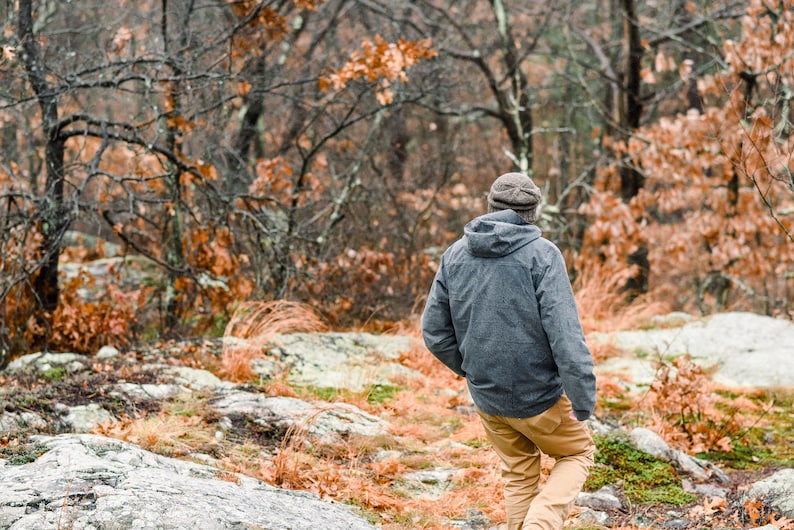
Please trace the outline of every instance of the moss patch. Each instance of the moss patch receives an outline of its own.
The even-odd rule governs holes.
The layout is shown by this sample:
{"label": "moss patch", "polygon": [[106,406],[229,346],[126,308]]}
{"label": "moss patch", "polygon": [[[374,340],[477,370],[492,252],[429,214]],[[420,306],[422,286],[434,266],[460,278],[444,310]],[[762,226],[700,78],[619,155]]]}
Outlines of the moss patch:
{"label": "moss patch", "polygon": [[627,436],[595,436],[594,439],[598,449],[595,459],[595,464],[585,485],[585,489],[592,491],[607,485],[622,482],[624,494],[632,503],[665,503],[675,505],[682,505],[697,500],[694,496],[685,492],[681,487],[681,482],[674,468],[668,463],[658,459],[636,448]]}
{"label": "moss patch", "polygon": [[50,381],[59,381],[65,378],[66,374],[66,371],[63,367],[57,366],[41,372],[40,376],[44,379]]}

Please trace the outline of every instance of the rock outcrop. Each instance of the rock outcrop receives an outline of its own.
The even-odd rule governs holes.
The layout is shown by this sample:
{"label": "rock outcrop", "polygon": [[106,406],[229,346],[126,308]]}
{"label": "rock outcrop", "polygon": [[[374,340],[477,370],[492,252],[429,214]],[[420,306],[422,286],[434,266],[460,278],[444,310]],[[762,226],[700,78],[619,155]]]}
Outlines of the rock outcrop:
{"label": "rock outcrop", "polygon": [[602,373],[625,373],[636,383],[649,383],[655,375],[654,363],[661,359],[687,354],[696,362],[711,370],[714,381],[729,387],[765,388],[794,387],[794,325],[791,321],[742,312],[716,314],[703,320],[683,315],[675,319],[661,319],[655,328],[592,335],[593,340],[612,343],[626,354],[601,363],[598,369]]}
{"label": "rock outcrop", "polygon": [[121,441],[94,435],[63,434],[55,437],[33,437],[29,463],[13,464],[0,459],[0,527],[12,530],[85,529],[172,529],[199,528],[209,530],[258,528],[272,530],[289,530],[326,528],[360,530],[376,528],[348,507],[323,501],[311,494],[275,488],[246,476],[220,471],[212,467],[157,455]]}

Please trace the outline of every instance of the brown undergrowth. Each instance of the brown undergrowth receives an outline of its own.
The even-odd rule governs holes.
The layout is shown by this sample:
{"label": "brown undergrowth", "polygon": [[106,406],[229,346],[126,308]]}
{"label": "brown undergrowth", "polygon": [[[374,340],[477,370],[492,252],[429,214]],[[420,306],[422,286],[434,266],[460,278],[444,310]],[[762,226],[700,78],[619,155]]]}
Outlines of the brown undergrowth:
{"label": "brown undergrowth", "polygon": [[[390,432],[378,437],[349,436],[333,443],[321,443],[311,438],[311,427],[323,409],[289,430],[266,429],[244,417],[236,418],[220,437],[219,416],[209,407],[209,396],[194,393],[191,398],[163,402],[156,408],[124,412],[121,420],[99,427],[96,432],[133,442],[146,449],[170,456],[190,458],[198,452],[212,457],[221,475],[230,479],[239,472],[277,486],[314,492],[323,498],[356,505],[365,516],[385,530],[419,529],[438,530],[452,528],[452,521],[466,521],[478,513],[495,525],[506,520],[499,463],[469,402],[464,381],[442,366],[423,346],[415,321],[398,331],[411,337],[410,348],[401,354],[400,363],[424,375],[394,379],[394,391],[375,399],[368,393],[338,393],[331,400],[348,402],[384,420]],[[712,383],[708,374],[681,358],[660,366],[656,382],[638,399],[617,395],[625,390],[618,384],[600,383],[599,417],[628,425],[644,425],[656,431],[675,447],[715,460],[734,469],[764,469],[794,455],[770,454],[785,444],[786,431],[779,429],[791,407],[791,394],[754,391],[729,393]],[[324,328],[303,306],[248,306],[230,326],[226,336],[245,340],[240,348],[229,351],[226,340],[215,359],[192,344],[166,349],[170,362],[211,369],[268,395],[290,395],[318,402],[308,389],[291,385],[287,371],[270,381],[260,381],[240,366],[267,352],[267,344],[277,332]],[[729,525],[754,516],[762,523],[768,522],[764,511],[701,500],[681,509],[694,523],[711,518]],[[633,506],[616,515],[614,528],[640,528],[633,516],[664,518],[669,508],[660,504]],[[102,377],[107,384],[116,374],[144,383],[143,375],[96,363],[93,377]],[[424,471],[449,472],[449,480],[427,485],[411,474]],[[780,528],[791,529],[790,522],[777,519]],[[598,326],[615,325],[605,315]],[[548,472],[552,461],[543,459],[544,474]],[[222,363],[231,351],[234,362]],[[758,449],[772,443],[767,454]],[[248,314],[257,324],[243,321]],[[603,399],[613,391],[615,400]],[[31,390],[41,382],[30,381]]]}

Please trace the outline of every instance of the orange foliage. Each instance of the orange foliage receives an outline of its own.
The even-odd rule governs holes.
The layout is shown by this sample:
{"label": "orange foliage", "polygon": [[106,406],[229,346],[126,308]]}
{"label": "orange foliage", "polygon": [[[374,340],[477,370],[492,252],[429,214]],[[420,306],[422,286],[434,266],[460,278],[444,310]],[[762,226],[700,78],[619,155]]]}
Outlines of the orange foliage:
{"label": "orange foliage", "polygon": [[240,19],[250,18],[247,28],[255,31],[247,33],[246,38],[236,38],[234,42],[236,48],[241,51],[252,50],[267,43],[267,41],[281,38],[289,31],[287,20],[269,6],[261,6],[260,2],[253,0],[228,0],[229,5],[236,16]]}
{"label": "orange foliage", "polygon": [[132,327],[137,321],[136,315],[145,300],[145,294],[143,290],[125,293],[113,284],[108,284],[99,300],[85,300],[81,294],[81,290],[92,288],[95,280],[88,272],[84,272],[64,284],[61,290],[58,307],[52,316],[52,330],[50,338],[50,347],[56,350],[93,354],[105,344],[120,347],[128,345],[132,338]]}
{"label": "orange foliage", "polygon": [[184,237],[185,258],[190,266],[191,270],[202,271],[191,277],[183,276],[176,279],[175,284],[177,293],[178,311],[184,315],[190,315],[194,317],[193,327],[195,332],[202,332],[212,327],[217,317],[226,314],[230,305],[250,296],[254,289],[254,282],[241,272],[248,259],[246,255],[238,253],[234,248],[234,237],[230,229],[224,226],[191,226],[186,227]]}
{"label": "orange foliage", "polygon": [[393,322],[405,316],[394,311],[389,302],[389,297],[399,294],[410,296],[412,301],[424,296],[434,274],[429,265],[429,257],[425,254],[405,256],[404,252],[396,253],[362,247],[357,249],[347,248],[332,258],[324,261],[312,259],[306,262],[296,257],[297,264],[307,272],[306,281],[293,283],[293,292],[323,313],[332,326],[343,326],[355,322],[361,322],[373,329],[388,327],[387,323],[372,319],[376,315],[386,316]]}
{"label": "orange foliage", "polygon": [[[241,21],[247,20],[244,30],[237,33],[233,39],[232,57],[244,60],[254,54],[259,53],[270,41],[283,39],[289,32],[290,28],[287,18],[279,14],[275,9],[256,0],[226,0],[235,16]],[[299,9],[314,11],[326,0],[294,0],[295,6]]]}
{"label": "orange foliage", "polygon": [[[256,170],[256,178],[249,186],[249,192],[253,201],[263,201],[267,204],[277,201],[283,204],[289,204],[292,200],[296,200],[296,206],[305,206],[309,200],[317,200],[324,189],[322,182],[314,173],[309,172],[302,175],[301,186],[297,185],[293,170],[281,156],[271,159],[261,159],[257,161]],[[322,161],[325,157],[319,157],[315,165],[318,169],[322,167]],[[241,206],[245,206],[244,201],[239,201]]]}
{"label": "orange foliage", "polygon": [[326,1],[324,0],[294,0],[295,5],[300,9],[303,9],[313,11],[318,10],[316,9]]}
{"label": "orange foliage", "polygon": [[389,87],[395,81],[407,82],[407,70],[421,59],[429,59],[435,56],[436,52],[432,49],[432,42],[429,38],[418,41],[399,40],[395,43],[389,43],[383,40],[381,36],[375,35],[374,42],[369,39],[363,39],[361,52],[351,52],[350,59],[343,66],[336,71],[320,79],[319,88],[324,91],[332,87],[336,90],[341,90],[350,80],[365,79],[371,83],[381,79],[377,94],[378,101],[383,105],[391,103],[393,99],[393,94]]}
{"label": "orange foliage", "polygon": [[[664,118],[639,130],[636,137],[624,145],[611,145],[633,161],[644,177],[644,189],[626,204],[615,193],[616,179],[615,168],[602,168],[596,186],[599,190],[582,210],[591,219],[576,266],[581,270],[595,263],[606,268],[606,277],[619,278],[621,282],[637,273],[624,262],[640,246],[647,246],[650,266],[649,289],[651,299],[667,301],[676,309],[706,311],[709,306],[714,310],[738,309],[785,314],[794,290],[792,265],[794,258],[794,220],[782,214],[794,208],[794,193],[791,188],[794,153],[794,137],[787,116],[780,115],[781,86],[794,82],[794,62],[789,51],[794,44],[794,1],[776,2],[775,13],[765,2],[753,0],[742,20],[743,38],[725,43],[726,69],[698,80],[700,92],[713,99],[701,114],[696,110],[671,118]],[[756,76],[748,89],[747,74]]]}

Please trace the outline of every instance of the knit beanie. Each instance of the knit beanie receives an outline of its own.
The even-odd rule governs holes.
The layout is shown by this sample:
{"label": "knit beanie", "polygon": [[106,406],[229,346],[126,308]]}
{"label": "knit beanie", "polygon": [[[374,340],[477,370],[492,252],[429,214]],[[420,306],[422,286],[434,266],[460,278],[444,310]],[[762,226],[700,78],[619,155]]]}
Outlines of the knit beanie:
{"label": "knit beanie", "polygon": [[521,173],[511,172],[502,175],[495,180],[491,187],[487,198],[488,202],[488,213],[506,209],[512,209],[528,222],[534,224],[537,219],[538,208],[541,198],[541,192],[539,188],[528,176]]}

